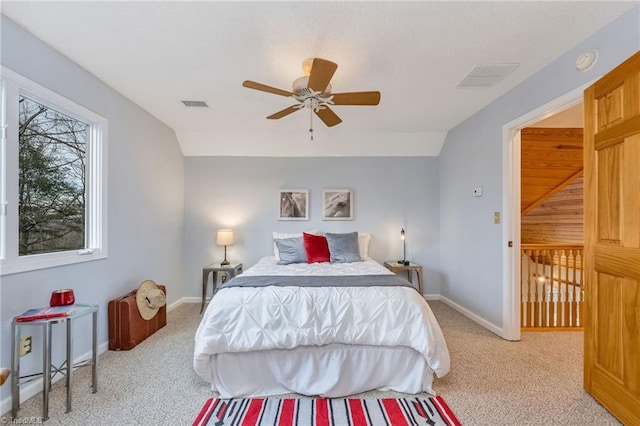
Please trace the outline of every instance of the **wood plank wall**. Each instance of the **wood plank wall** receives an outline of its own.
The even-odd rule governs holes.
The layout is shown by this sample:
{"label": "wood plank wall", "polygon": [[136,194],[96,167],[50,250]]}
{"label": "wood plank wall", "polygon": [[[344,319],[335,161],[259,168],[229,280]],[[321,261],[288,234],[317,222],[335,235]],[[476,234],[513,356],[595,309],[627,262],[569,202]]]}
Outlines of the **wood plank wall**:
{"label": "wood plank wall", "polygon": [[524,128],[521,133],[521,170],[522,176],[521,199],[522,212],[521,229],[521,243],[527,244],[569,243],[582,244],[584,239],[583,234],[584,215],[583,210],[583,179],[581,173],[583,165],[583,131],[579,128]]}
{"label": "wood plank wall", "polygon": [[583,202],[584,198],[583,189],[583,177],[581,176],[558,192],[542,204],[523,216],[521,220],[521,238],[523,244],[569,243],[582,244],[584,240],[583,230],[584,220]]}
{"label": "wood plank wall", "polygon": [[583,167],[583,130],[579,128],[524,128],[521,132],[521,209],[524,214],[539,205],[551,196],[563,184],[570,183],[575,176],[580,173]]}

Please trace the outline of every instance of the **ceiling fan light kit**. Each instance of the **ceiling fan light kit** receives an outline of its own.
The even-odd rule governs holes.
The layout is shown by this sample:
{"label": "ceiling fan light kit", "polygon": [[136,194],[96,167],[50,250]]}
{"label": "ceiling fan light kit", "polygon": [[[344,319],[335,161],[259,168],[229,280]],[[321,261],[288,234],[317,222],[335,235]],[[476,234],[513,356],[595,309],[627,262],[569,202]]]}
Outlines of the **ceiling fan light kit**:
{"label": "ceiling fan light kit", "polygon": [[[311,115],[311,125],[309,132],[313,133],[312,120],[314,112],[329,128],[343,122],[329,106],[334,105],[378,105],[380,100],[380,91],[342,93],[332,94],[330,82],[337,68],[336,63],[320,58],[309,58],[302,63],[303,71],[306,75],[295,80],[292,85],[292,92],[287,91],[247,80],[243,82],[243,86],[249,88],[283,96],[292,97],[298,103],[267,117],[269,119],[279,119],[303,108],[309,108]],[[313,140],[313,134],[310,139]]]}

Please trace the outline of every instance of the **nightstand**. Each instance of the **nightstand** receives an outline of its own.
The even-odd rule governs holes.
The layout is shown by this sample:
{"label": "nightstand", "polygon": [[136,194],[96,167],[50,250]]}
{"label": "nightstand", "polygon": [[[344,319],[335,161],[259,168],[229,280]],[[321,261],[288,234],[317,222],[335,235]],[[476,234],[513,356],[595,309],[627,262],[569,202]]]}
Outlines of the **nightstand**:
{"label": "nightstand", "polygon": [[383,264],[386,268],[395,273],[406,271],[408,280],[411,283],[413,283],[412,277],[414,271],[416,273],[418,280],[418,289],[420,294],[423,295],[423,269],[420,265],[413,263],[406,265],[399,263],[395,261],[387,261]]}
{"label": "nightstand", "polygon": [[204,311],[204,307],[206,302],[206,297],[208,281],[208,277],[212,272],[213,291],[212,298],[217,289],[217,281],[218,273],[221,272],[227,273],[230,279],[242,273],[243,264],[232,262],[228,265],[221,265],[220,262],[215,262],[203,268],[202,283],[202,298],[200,315]]}

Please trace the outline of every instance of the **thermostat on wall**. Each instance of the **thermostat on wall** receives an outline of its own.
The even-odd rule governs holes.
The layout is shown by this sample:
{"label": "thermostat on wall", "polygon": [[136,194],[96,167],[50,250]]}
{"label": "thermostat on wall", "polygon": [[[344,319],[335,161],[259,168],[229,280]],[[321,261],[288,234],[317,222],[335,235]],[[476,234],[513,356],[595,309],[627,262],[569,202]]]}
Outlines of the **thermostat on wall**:
{"label": "thermostat on wall", "polygon": [[473,193],[474,197],[481,197],[483,194],[483,190],[482,186],[479,186],[473,189]]}

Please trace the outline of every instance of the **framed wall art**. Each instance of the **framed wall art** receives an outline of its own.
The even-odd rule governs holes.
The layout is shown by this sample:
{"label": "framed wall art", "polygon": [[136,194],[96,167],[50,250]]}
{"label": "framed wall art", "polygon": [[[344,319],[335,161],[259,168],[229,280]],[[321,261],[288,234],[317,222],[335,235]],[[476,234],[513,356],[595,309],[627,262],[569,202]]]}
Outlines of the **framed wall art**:
{"label": "framed wall art", "polygon": [[309,220],[309,189],[280,189],[278,201],[279,205],[279,220]]}
{"label": "framed wall art", "polygon": [[323,220],[353,220],[353,192],[348,189],[326,189],[322,191],[322,202]]}

